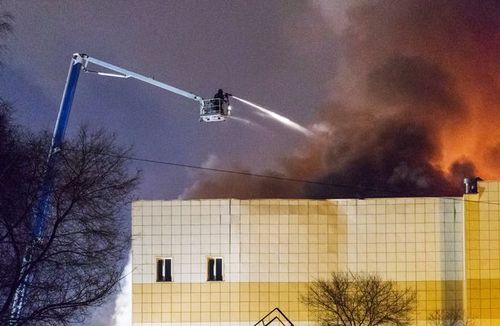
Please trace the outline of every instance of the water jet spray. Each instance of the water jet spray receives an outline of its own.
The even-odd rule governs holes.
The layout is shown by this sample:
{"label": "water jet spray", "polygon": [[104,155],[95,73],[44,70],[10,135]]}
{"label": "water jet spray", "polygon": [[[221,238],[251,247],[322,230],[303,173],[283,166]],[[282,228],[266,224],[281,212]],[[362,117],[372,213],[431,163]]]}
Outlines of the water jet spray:
{"label": "water jet spray", "polygon": [[233,98],[251,107],[256,109],[267,116],[279,122],[283,125],[294,130],[298,131],[307,136],[311,136],[312,132],[299,124],[279,114],[247,100],[240,98],[236,96],[232,95],[232,99]]}

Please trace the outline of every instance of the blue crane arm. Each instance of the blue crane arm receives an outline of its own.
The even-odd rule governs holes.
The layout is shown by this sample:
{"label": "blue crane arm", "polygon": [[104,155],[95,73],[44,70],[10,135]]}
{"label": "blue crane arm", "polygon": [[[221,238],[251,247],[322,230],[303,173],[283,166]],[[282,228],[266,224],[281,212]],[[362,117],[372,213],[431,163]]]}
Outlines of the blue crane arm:
{"label": "blue crane arm", "polygon": [[35,212],[35,217],[33,223],[32,235],[35,241],[40,241],[43,235],[46,222],[46,217],[48,214],[49,201],[52,190],[54,175],[54,169],[56,157],[60,150],[63,143],[73,101],[79,76],[83,63],[80,56],[75,54],[72,58],[58,115],[54,129],[51,145],[47,160],[47,167],[41,188]]}
{"label": "blue crane arm", "polygon": [[29,267],[33,258],[34,248],[42,241],[49,211],[49,203],[54,181],[54,169],[57,157],[63,143],[65,133],[67,126],[78,79],[83,63],[80,56],[73,55],[71,62],[65,87],[57,119],[47,160],[47,164],[44,178],[38,194],[38,200],[34,212],[34,217],[32,223],[32,236],[30,244],[25,249],[22,259],[22,264],[17,288],[11,304],[9,325],[16,325],[26,301],[26,295],[27,289],[34,276]]}

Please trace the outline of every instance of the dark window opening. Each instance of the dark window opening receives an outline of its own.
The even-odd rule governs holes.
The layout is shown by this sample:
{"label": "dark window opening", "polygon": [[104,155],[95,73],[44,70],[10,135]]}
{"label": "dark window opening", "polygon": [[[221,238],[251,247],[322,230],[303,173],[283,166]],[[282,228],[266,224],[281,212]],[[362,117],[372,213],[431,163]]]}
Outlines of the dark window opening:
{"label": "dark window opening", "polygon": [[222,258],[209,258],[208,261],[208,281],[221,281],[223,280],[222,263]]}
{"label": "dark window opening", "polygon": [[164,258],[160,259],[157,259],[157,282],[171,282],[172,280],[171,265],[171,259],[169,258]]}

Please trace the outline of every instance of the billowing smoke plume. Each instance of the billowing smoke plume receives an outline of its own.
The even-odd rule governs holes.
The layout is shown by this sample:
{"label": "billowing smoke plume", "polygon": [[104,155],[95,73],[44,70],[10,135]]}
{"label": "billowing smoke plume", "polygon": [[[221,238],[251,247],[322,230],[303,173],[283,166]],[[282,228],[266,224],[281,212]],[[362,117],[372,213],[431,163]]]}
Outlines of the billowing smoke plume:
{"label": "billowing smoke plume", "polygon": [[485,178],[500,178],[500,6],[497,0],[472,1],[460,0],[409,0],[397,1],[383,0],[361,2],[349,9],[347,26],[339,34],[341,58],[340,64],[341,70],[335,77],[332,91],[334,98],[318,119],[319,123],[311,127],[316,136],[288,157],[283,158],[281,173],[272,172],[273,176],[314,181],[324,185],[229,175],[205,175],[184,194],[185,198],[214,197],[256,198],[261,197],[312,197],[316,198],[461,195],[463,177],[479,175]]}

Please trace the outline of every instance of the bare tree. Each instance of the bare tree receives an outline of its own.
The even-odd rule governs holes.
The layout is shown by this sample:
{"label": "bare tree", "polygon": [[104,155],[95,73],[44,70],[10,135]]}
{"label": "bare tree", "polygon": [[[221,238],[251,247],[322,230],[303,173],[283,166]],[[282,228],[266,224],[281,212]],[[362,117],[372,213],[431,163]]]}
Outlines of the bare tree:
{"label": "bare tree", "polygon": [[398,289],[394,282],[382,280],[378,275],[366,275],[350,273],[332,273],[330,279],[316,281],[311,285],[307,296],[303,297],[303,301],[317,312],[320,325],[325,326],[341,325],[360,326],[393,325],[410,325],[411,315],[416,298],[414,291],[408,288]]}
{"label": "bare tree", "polygon": [[[66,143],[62,151],[58,153],[58,164],[54,172],[57,177],[52,185],[48,218],[45,227],[45,236],[32,251],[33,255],[29,264],[23,264],[22,258],[27,248],[31,248],[33,215],[37,210],[36,203],[40,193],[40,186],[46,172],[46,161],[51,137],[47,135],[32,135],[13,125],[10,116],[10,105],[0,98],[0,325],[67,325],[84,319],[88,308],[99,305],[116,290],[128,252],[130,241],[130,231],[120,216],[125,212],[123,208],[129,201],[131,193],[137,183],[137,175],[128,175],[125,156],[127,151],[117,146],[113,138],[101,133],[88,134],[83,128],[75,141]],[[12,320],[10,311],[16,290],[22,282],[28,283],[25,304],[18,319]],[[5,47],[3,40],[12,30],[12,15],[0,11],[0,54]]]}
{"label": "bare tree", "polygon": [[429,318],[431,325],[436,326],[470,326],[474,324],[472,320],[466,317],[462,308],[456,305],[455,307],[443,310],[437,310],[431,314]]}
{"label": "bare tree", "polygon": [[[130,241],[130,231],[120,219],[124,206],[131,200],[130,195],[137,183],[137,175],[130,176],[127,171],[126,158],[127,152],[116,145],[114,139],[101,132],[89,134],[85,129],[81,130],[76,140],[66,143],[59,156],[44,239],[35,248],[31,262],[23,270],[22,257],[31,240],[31,232],[36,200],[44,170],[49,138],[24,134],[13,128],[9,128],[7,116],[4,109],[0,117],[0,325],[64,325],[83,320],[88,308],[99,305],[116,290],[128,252]],[[23,280],[29,282],[26,294],[26,303],[19,319],[11,320],[10,309],[16,289]]]}

